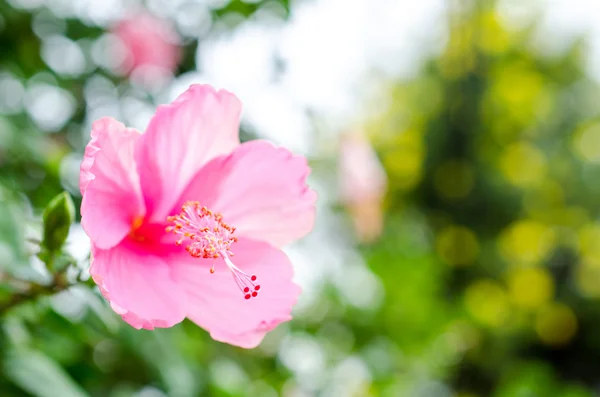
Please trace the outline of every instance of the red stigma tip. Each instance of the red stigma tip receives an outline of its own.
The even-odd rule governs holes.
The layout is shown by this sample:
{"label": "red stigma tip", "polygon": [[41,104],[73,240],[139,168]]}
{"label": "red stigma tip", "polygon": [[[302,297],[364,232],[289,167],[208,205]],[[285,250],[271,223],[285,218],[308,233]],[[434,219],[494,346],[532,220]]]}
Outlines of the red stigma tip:
{"label": "red stigma tip", "polygon": [[[234,281],[246,300],[256,296],[261,286],[254,284],[258,276],[247,274],[236,266],[229,258],[235,254],[230,250],[232,244],[238,241],[233,235],[235,228],[225,223],[221,214],[211,212],[206,206],[201,206],[199,202],[187,201],[181,208],[181,213],[166,218],[170,224],[166,226],[166,232],[173,233],[179,237],[174,243],[179,246],[184,245],[185,250],[193,257],[197,258],[212,259],[222,258],[231,273]],[[215,264],[208,269],[211,274],[215,274]]]}

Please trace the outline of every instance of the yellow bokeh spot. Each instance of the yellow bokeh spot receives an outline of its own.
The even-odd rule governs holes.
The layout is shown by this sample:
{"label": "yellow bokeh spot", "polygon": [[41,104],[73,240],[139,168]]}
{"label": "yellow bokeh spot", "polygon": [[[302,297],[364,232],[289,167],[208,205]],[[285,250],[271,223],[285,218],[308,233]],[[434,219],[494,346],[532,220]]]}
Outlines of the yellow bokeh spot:
{"label": "yellow bokeh spot", "polygon": [[525,192],[524,204],[528,211],[535,213],[539,211],[544,212],[552,208],[562,207],[564,204],[564,194],[563,187],[556,181],[546,178],[539,183],[536,187]]}
{"label": "yellow bokeh spot", "polygon": [[421,134],[416,130],[407,130],[400,134],[395,142],[393,142],[393,148],[383,153],[382,160],[390,178],[392,184],[399,189],[408,190],[414,187],[421,179],[422,173],[423,151],[423,146]]}
{"label": "yellow bokeh spot", "polygon": [[520,142],[509,145],[499,159],[499,167],[503,175],[511,184],[521,187],[527,187],[534,186],[541,182],[546,172],[546,160],[542,152],[531,144],[524,142]]}
{"label": "yellow bokeh spot", "polygon": [[450,199],[458,199],[466,197],[472,190],[474,183],[474,176],[475,174],[472,166],[467,162],[456,160],[451,160],[442,164],[436,171],[434,177],[434,186],[441,196]]}
{"label": "yellow bokeh spot", "polygon": [[383,157],[383,161],[390,175],[393,176],[392,183],[399,188],[407,190],[414,187],[421,179],[421,166],[422,160],[419,154],[412,152],[395,151],[388,153]]}
{"label": "yellow bokeh spot", "polygon": [[600,163],[600,124],[595,124],[591,125],[588,125],[578,130],[574,135],[572,144],[575,153],[585,160],[594,163]]}
{"label": "yellow bokeh spot", "polygon": [[517,306],[526,309],[536,309],[549,301],[552,297],[554,293],[554,282],[547,269],[540,267],[516,267],[511,270],[508,275],[508,285],[512,302]]}
{"label": "yellow bokeh spot", "polygon": [[591,223],[584,226],[579,230],[578,237],[578,244],[580,256],[585,262],[600,266],[600,225],[595,223]]}
{"label": "yellow bokeh spot", "polygon": [[535,329],[538,336],[542,342],[548,345],[557,346],[566,344],[573,338],[577,331],[578,326],[576,317],[572,310],[564,304],[555,302],[547,305],[537,313],[535,324]]}
{"label": "yellow bokeh spot", "polygon": [[496,14],[491,12],[489,12],[482,15],[480,24],[482,31],[477,37],[479,47],[485,52],[491,54],[497,54],[506,50],[510,44],[508,32],[501,25]]}
{"label": "yellow bokeh spot", "polygon": [[555,239],[554,232],[547,226],[541,223],[530,220],[521,220],[510,225],[501,235],[499,242],[501,252],[505,259],[512,263],[521,264],[536,264],[543,260],[552,248]]}
{"label": "yellow bokeh spot", "polygon": [[419,153],[423,153],[424,145],[422,139],[422,134],[420,129],[413,128],[405,131],[399,134],[395,138],[395,144],[400,147],[408,151]]}
{"label": "yellow bokeh spot", "polygon": [[465,227],[459,226],[449,226],[442,230],[437,237],[436,245],[437,251],[442,260],[448,264],[456,266],[463,266],[472,264],[477,258],[479,254],[479,246],[476,235],[472,231]]}
{"label": "yellow bokeh spot", "polygon": [[499,64],[493,71],[492,86],[488,94],[489,102],[486,106],[491,106],[494,108],[503,110],[511,120],[524,126],[531,121],[532,117],[542,117],[549,111],[550,107],[548,101],[549,94],[545,89],[544,80],[538,69],[531,63],[524,61],[519,61],[506,64]]}
{"label": "yellow bokeh spot", "polygon": [[600,265],[596,262],[584,261],[577,266],[575,273],[575,279],[576,285],[580,292],[584,295],[591,298],[600,298]]}
{"label": "yellow bokeh spot", "polygon": [[481,324],[493,327],[497,327],[505,324],[510,312],[510,308],[506,292],[502,286],[496,282],[491,280],[480,280],[468,286],[465,292],[465,305],[467,310],[472,317]]}

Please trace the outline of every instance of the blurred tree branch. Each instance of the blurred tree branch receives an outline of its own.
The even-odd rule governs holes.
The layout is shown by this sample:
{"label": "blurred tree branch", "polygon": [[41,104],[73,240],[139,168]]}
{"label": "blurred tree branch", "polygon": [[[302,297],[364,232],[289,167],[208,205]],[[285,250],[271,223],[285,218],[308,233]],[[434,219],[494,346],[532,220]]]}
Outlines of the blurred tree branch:
{"label": "blurred tree branch", "polygon": [[[47,285],[31,282],[27,282],[23,291],[12,294],[7,301],[0,303],[0,317],[8,311],[19,304],[34,300],[39,297],[53,294],[64,290],[78,283],[72,283],[67,280],[66,275],[66,269],[69,267],[65,267],[64,270],[54,274],[51,282]],[[23,283],[23,281],[12,279],[11,281],[15,284]]]}

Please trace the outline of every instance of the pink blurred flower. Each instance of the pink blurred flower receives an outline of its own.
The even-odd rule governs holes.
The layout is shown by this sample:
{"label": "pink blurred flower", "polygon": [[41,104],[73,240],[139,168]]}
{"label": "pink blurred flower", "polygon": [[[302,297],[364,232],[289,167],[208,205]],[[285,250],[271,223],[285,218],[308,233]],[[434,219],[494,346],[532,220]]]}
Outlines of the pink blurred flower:
{"label": "pink blurred flower", "polygon": [[247,348],[257,346],[268,331],[291,318],[290,312],[301,290],[292,280],[292,265],[280,247],[307,234],[314,223],[316,194],[305,183],[309,170],[305,158],[293,155],[287,150],[259,140],[239,144],[238,132],[241,103],[233,94],[203,85],[193,85],[170,105],[160,106],[143,135],[110,118],[103,118],[94,123],[81,167],[82,225],[93,243],[91,274],[113,309],[135,328],[171,327],[186,317],[208,331],[214,339]]}
{"label": "pink blurred flower", "polygon": [[357,238],[363,242],[373,242],[381,233],[383,225],[383,214],[382,207],[387,188],[387,178],[384,170],[373,148],[363,134],[355,132],[342,135],[339,153],[339,177],[341,201],[347,208],[351,216]]}
{"label": "pink blurred flower", "polygon": [[125,50],[124,59],[120,67],[121,73],[128,74],[143,67],[159,73],[170,74],[175,71],[180,60],[181,55],[178,43],[180,38],[177,33],[166,20],[160,19],[145,11],[141,11],[121,21],[113,28],[113,32],[123,44]]}

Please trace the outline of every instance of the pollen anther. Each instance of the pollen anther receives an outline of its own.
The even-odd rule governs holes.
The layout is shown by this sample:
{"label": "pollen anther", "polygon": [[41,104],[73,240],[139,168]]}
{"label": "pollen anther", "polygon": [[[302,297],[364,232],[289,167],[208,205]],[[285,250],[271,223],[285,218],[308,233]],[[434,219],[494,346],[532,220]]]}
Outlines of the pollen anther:
{"label": "pollen anther", "polygon": [[237,239],[231,235],[234,229],[225,223],[224,223],[220,214],[215,214],[197,202],[187,202],[181,208],[182,212],[177,215],[167,217],[167,221],[174,223],[166,228],[166,232],[172,232],[180,237],[175,244],[180,245],[186,242],[186,249],[193,257],[202,258],[218,258],[221,251],[230,254],[229,247]]}
{"label": "pollen anther", "polygon": [[[196,258],[215,259],[222,258],[230,271],[237,285],[246,300],[256,296],[261,286],[255,283],[258,278],[254,275],[248,275],[240,269],[229,258],[234,255],[229,248],[238,239],[232,235],[235,229],[224,222],[221,214],[212,212],[206,207],[202,206],[197,202],[188,201],[182,206],[180,214],[167,217],[167,222],[173,223],[165,228],[166,232],[173,233],[179,237],[175,244],[179,246],[185,244],[185,250],[192,256]],[[214,264],[210,269],[211,274],[215,273]]]}

